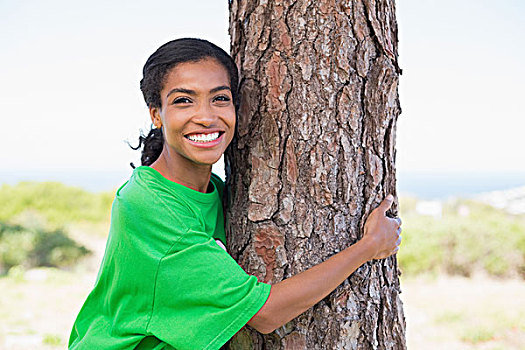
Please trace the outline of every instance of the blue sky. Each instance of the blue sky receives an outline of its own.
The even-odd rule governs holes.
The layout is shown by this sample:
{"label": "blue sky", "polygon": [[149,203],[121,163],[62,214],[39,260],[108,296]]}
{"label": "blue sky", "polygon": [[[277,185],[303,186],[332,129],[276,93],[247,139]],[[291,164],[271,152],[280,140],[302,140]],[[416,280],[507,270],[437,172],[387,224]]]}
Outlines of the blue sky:
{"label": "blue sky", "polygon": [[[86,173],[110,172],[124,178],[129,175],[129,161],[138,162],[138,154],[129,149],[125,140],[135,141],[140,128],[149,128],[149,117],[138,86],[144,61],[161,44],[174,38],[186,36],[203,37],[229,50],[227,1],[92,1],[88,2],[68,1],[2,0],[0,4],[0,81],[0,149],[1,175],[7,172],[28,180],[39,172],[82,171]],[[525,33],[525,5],[518,0],[486,1],[456,1],[402,0],[397,2],[397,15],[400,34],[400,63],[403,70],[400,86],[402,113],[399,120],[397,136],[397,167],[400,172],[525,172],[524,140],[525,118],[521,102],[524,91]]]}

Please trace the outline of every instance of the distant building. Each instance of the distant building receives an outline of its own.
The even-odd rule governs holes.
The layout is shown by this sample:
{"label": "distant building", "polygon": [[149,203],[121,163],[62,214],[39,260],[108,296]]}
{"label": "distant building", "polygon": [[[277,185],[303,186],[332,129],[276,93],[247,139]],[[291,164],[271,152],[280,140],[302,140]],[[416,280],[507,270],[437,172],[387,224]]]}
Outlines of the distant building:
{"label": "distant building", "polygon": [[435,218],[441,218],[442,216],[443,204],[439,201],[419,201],[416,203],[416,207],[415,209],[418,214],[427,216],[431,216]]}
{"label": "distant building", "polygon": [[470,210],[468,206],[466,205],[460,205],[457,210],[457,214],[461,217],[468,217],[470,214]]}
{"label": "distant building", "polygon": [[497,208],[502,209],[506,211],[511,214],[517,215],[521,214],[525,214],[525,186],[512,189],[501,191],[496,191],[484,193],[476,197],[476,199]]}

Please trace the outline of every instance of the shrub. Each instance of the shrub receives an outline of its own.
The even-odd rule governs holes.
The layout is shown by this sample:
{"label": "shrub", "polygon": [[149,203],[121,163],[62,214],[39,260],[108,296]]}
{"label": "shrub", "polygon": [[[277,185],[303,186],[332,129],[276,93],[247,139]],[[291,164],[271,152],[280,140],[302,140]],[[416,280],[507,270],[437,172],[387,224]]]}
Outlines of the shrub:
{"label": "shrub", "polygon": [[4,203],[5,205],[0,206],[0,220],[8,221],[29,210],[37,212],[43,216],[49,224],[56,225],[62,225],[68,222],[86,221],[91,222],[100,222],[108,220],[113,196],[111,192],[97,193],[90,193],[80,188],[69,186],[56,182],[21,182],[14,186],[4,184],[0,188],[0,203]]}
{"label": "shrub", "polygon": [[80,258],[90,253],[88,249],[69,238],[64,230],[60,229],[50,230],[34,227],[29,228],[21,225],[15,225],[0,222],[0,273],[5,274],[11,267],[20,265],[28,268],[42,266],[64,267],[73,264]]}
{"label": "shrub", "polygon": [[[401,206],[401,216],[403,220],[403,242],[398,258],[401,269],[408,275],[426,272],[435,273],[444,272],[456,275],[470,276],[474,271],[483,271],[494,276],[507,276],[518,275],[525,276],[525,221],[523,217],[510,215],[498,209],[472,201],[461,200],[445,204],[441,218],[418,215],[412,207],[408,210]],[[468,207],[470,213],[467,217],[459,215],[457,209],[461,206]]]}

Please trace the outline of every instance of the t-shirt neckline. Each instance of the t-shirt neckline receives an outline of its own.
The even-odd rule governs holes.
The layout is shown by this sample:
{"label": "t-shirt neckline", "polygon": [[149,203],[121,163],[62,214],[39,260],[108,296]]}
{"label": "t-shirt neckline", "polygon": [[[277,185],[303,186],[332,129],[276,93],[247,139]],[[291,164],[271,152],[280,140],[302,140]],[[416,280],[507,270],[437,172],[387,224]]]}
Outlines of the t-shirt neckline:
{"label": "t-shirt neckline", "polygon": [[154,177],[158,181],[164,185],[177,191],[183,193],[187,196],[195,200],[202,202],[210,202],[214,201],[218,193],[217,188],[215,184],[211,179],[213,175],[210,178],[210,182],[213,187],[213,191],[211,192],[204,193],[191,188],[179,183],[170,180],[166,178],[156,170],[148,166],[140,166],[135,168],[135,172],[145,172]]}

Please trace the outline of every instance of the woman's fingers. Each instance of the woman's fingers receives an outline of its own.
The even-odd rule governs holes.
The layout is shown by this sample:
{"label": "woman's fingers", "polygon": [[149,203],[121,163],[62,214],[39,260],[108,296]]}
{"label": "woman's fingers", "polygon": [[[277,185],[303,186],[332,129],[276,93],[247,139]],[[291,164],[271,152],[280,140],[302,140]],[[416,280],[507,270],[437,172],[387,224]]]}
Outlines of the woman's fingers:
{"label": "woman's fingers", "polygon": [[382,251],[379,255],[377,259],[382,259],[390,256],[395,254],[399,251],[401,242],[402,242],[401,232],[401,228],[399,227],[396,232],[397,234],[397,239],[395,243],[394,242],[394,247],[393,247],[389,250]]}
{"label": "woman's fingers", "polygon": [[402,223],[401,219],[398,217],[393,217],[395,218],[390,218],[390,221],[391,219],[396,227],[400,227]]}
{"label": "woman's fingers", "polygon": [[400,226],[402,225],[402,220],[398,217],[393,218],[397,221],[399,227]]}
{"label": "woman's fingers", "polygon": [[388,195],[380,204],[380,205],[371,212],[365,223],[365,235],[370,234],[378,250],[374,259],[382,259],[394,254],[399,250],[399,246],[401,242],[400,236],[402,231],[401,228],[402,222],[400,218],[387,216],[386,213],[391,207],[394,201],[394,197],[392,195]]}
{"label": "woman's fingers", "polygon": [[386,213],[387,210],[389,210],[394,200],[394,199],[393,195],[389,194],[380,204],[378,207],[383,213]]}

